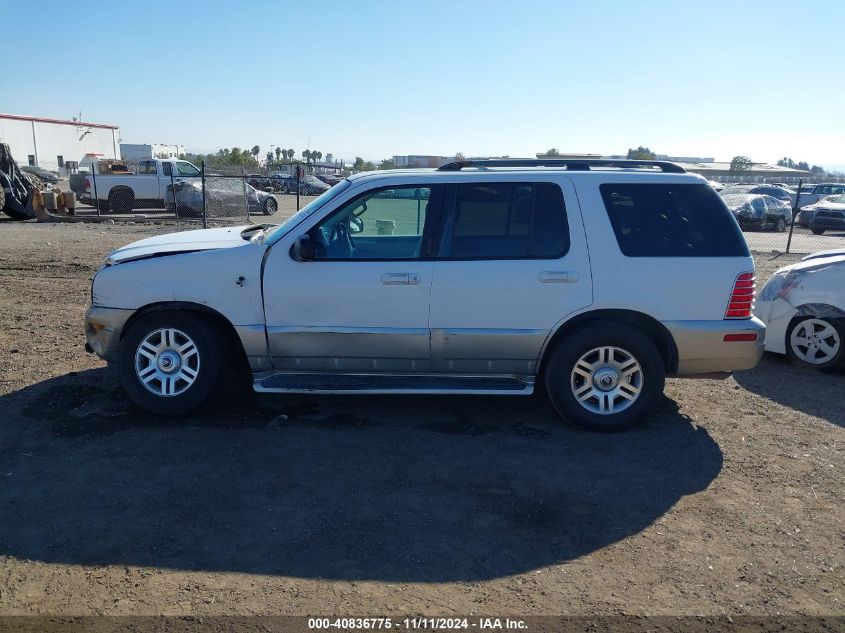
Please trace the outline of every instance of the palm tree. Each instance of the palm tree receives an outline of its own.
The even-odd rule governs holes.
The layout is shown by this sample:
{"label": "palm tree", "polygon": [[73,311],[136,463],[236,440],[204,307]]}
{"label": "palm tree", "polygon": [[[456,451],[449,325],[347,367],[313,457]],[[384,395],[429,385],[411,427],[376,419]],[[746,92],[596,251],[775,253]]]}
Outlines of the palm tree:
{"label": "palm tree", "polygon": [[306,164],[309,164],[312,157],[312,153],[311,151],[306,149],[302,151],[302,155],[305,160]]}
{"label": "palm tree", "polygon": [[323,154],[319,151],[317,151],[312,153],[314,160],[315,163],[322,159]]}
{"label": "palm tree", "polygon": [[251,153],[254,158],[257,157],[260,152],[260,148],[258,145],[254,145],[256,146],[253,146],[250,153]]}
{"label": "palm tree", "polygon": [[288,149],[287,152],[287,159],[290,161],[292,161],[294,157],[295,153],[293,149]]}
{"label": "palm tree", "polygon": [[282,153],[282,152],[281,148],[277,146],[275,150],[275,155],[277,163],[279,160],[280,162],[280,157]]}

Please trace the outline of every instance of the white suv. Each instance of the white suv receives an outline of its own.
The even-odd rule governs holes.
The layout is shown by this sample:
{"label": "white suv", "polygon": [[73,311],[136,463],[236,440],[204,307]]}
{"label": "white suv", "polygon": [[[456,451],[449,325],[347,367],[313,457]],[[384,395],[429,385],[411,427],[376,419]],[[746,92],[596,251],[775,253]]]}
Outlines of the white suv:
{"label": "white suv", "polygon": [[436,170],[379,171],[346,178],[279,226],[224,228],[177,233],[141,240],[113,252],[92,283],[92,306],[86,314],[87,349],[117,365],[125,390],[137,404],[157,414],[182,414],[212,399],[227,370],[243,360],[250,367],[255,391],[280,393],[531,394],[540,380],[558,412],[566,419],[596,430],[622,429],[642,418],[658,402],[666,375],[692,376],[752,368],[763,353],[764,325],[752,316],[754,265],[735,219],[705,180],[670,163],[640,161],[492,160],[455,162]]}

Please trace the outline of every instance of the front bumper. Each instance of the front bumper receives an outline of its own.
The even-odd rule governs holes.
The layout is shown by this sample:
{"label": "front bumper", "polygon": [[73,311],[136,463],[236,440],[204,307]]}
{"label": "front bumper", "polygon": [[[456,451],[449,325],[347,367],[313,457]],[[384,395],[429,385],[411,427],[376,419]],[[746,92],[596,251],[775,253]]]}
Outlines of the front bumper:
{"label": "front bumper", "polygon": [[[763,355],[766,325],[759,319],[755,317],[749,319],[710,321],[668,321],[663,323],[673,336],[678,352],[678,368],[676,375],[685,375],[739,371],[755,367]],[[730,334],[752,334],[756,334],[756,340],[724,342],[724,336]]]}
{"label": "front bumper", "polygon": [[845,229],[845,218],[838,217],[822,216],[816,215],[810,222],[810,228],[819,228],[827,230],[838,230]]}
{"label": "front bumper", "polygon": [[86,311],[85,320],[86,349],[109,362],[116,362],[121,334],[126,323],[134,312],[133,310],[92,306]]}

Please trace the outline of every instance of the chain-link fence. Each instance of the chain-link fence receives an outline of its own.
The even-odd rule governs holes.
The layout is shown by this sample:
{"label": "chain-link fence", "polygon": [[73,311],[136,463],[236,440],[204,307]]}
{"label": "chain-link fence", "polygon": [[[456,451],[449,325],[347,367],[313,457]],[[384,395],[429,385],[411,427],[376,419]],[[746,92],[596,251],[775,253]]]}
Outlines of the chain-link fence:
{"label": "chain-link fence", "polygon": [[59,191],[73,215],[81,217],[106,217],[118,220],[175,220],[195,227],[259,223],[279,223],[329,188],[333,182],[327,177],[310,173],[312,168],[304,164],[293,163],[274,170],[263,168],[245,169],[239,166],[213,165],[195,167],[186,161],[169,160],[143,160],[131,165],[123,161],[102,159],[89,165],[40,163],[36,165],[21,165],[21,169],[29,175],[39,191]]}
{"label": "chain-link fence", "polygon": [[804,254],[833,249],[845,249],[845,182],[838,182],[834,179],[755,177],[727,176],[711,183],[738,221],[751,250],[758,252],[786,252]]}
{"label": "chain-link fence", "polygon": [[[71,208],[69,212],[79,216],[104,216],[116,219],[170,219],[195,227],[255,223],[279,223],[329,188],[337,176],[313,173],[309,166],[299,163],[276,165],[273,169],[208,164],[195,167],[183,161],[150,159],[130,165],[123,161],[103,160],[84,165],[68,161],[20,166],[42,191],[59,190],[65,194],[57,199]],[[710,182],[737,218],[751,250],[757,252],[789,252],[803,254],[833,249],[845,249],[845,179],[784,176],[759,176],[732,174],[715,177]],[[57,205],[56,198],[47,196],[45,204]]]}

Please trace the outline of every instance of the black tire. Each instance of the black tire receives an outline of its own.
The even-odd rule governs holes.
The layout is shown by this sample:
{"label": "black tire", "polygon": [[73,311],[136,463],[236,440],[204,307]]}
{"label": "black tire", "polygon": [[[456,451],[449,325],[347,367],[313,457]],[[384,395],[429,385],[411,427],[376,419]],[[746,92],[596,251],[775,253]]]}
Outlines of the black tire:
{"label": "black tire", "polygon": [[121,214],[127,214],[133,211],[135,204],[135,199],[134,192],[128,188],[122,187],[116,187],[109,192],[108,199],[109,206],[114,213]]}
{"label": "black tire", "polygon": [[778,232],[785,232],[787,226],[785,218],[781,217],[780,217],[776,220],[775,229]]}
{"label": "black tire", "polygon": [[[785,342],[788,357],[803,366],[817,370],[824,373],[835,373],[845,368],[845,319],[831,319],[808,316],[801,316],[793,319],[790,323],[787,329]],[[819,364],[808,362],[800,357],[796,353],[793,349],[791,342],[791,338],[794,331],[800,324],[811,319],[816,319],[830,325],[837,332],[839,339],[839,348],[837,353],[827,362]]]}
{"label": "black tire", "polygon": [[272,195],[266,199],[264,201],[262,205],[262,211],[264,215],[269,216],[275,214],[278,210],[278,204],[276,200]]}
{"label": "black tire", "polygon": [[811,232],[815,235],[822,235],[825,233],[826,229],[820,227],[812,224],[811,223],[810,228]]}
{"label": "black tire", "polygon": [[[640,421],[655,408],[663,391],[666,368],[662,357],[652,340],[641,331],[633,326],[618,321],[599,321],[572,331],[556,344],[544,369],[544,383],[551,402],[561,416],[571,422],[593,431],[620,431],[631,427]],[[625,351],[639,363],[641,371],[640,395],[629,405],[618,413],[602,414],[590,411],[579,403],[573,392],[572,374],[579,359],[592,350],[610,345]]]}
{"label": "black tire", "polygon": [[[118,357],[118,372],[125,391],[138,406],[156,415],[174,416],[184,414],[210,403],[217,394],[226,363],[226,349],[220,345],[222,338],[214,326],[202,317],[183,312],[162,312],[150,312],[132,323],[121,341]],[[174,329],[188,336],[195,344],[199,359],[195,381],[178,395],[156,395],[143,384],[136,371],[136,354],[142,341],[158,329]]]}

